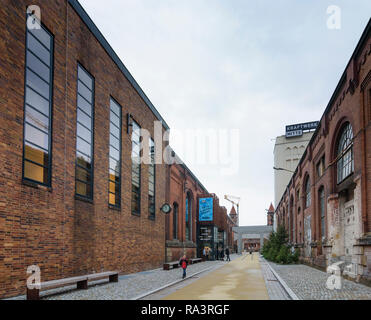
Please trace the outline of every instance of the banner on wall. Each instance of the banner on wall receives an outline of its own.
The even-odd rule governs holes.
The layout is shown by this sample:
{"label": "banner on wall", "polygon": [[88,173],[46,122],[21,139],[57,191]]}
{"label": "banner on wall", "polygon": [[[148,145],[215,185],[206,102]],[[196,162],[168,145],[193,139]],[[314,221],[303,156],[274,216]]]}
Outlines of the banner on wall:
{"label": "banner on wall", "polygon": [[199,221],[213,221],[213,198],[200,198],[199,201]]}

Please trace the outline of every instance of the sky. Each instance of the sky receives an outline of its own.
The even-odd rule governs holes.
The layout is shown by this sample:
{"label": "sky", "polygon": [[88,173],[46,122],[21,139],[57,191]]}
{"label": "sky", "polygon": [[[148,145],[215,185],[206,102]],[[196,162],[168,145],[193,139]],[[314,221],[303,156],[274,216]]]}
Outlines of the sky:
{"label": "sky", "polygon": [[[229,211],[232,205],[223,199],[225,194],[241,197],[240,204],[240,225],[266,225],[266,210],[274,199],[273,152],[274,138],[284,134],[286,125],[319,120],[322,115],[370,17],[371,11],[371,0],[338,1],[314,0],[309,1],[291,0],[107,0],[79,0],[82,5],[167,123],[171,129],[170,143],[172,147],[210,193],[216,194]],[[212,130],[225,137],[232,144],[217,143],[218,151],[217,158],[202,162],[196,160],[200,145],[184,138],[184,134],[191,130]],[[223,163],[221,159],[233,161],[234,169],[227,173],[222,170],[229,162]],[[327,11],[330,6],[337,6],[339,11]]]}

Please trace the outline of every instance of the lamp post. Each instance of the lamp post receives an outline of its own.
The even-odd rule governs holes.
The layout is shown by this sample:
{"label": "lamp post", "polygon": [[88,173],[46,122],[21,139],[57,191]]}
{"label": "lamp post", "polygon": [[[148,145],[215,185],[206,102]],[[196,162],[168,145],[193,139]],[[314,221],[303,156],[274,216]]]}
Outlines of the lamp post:
{"label": "lamp post", "polygon": [[291,173],[295,173],[296,172],[283,168],[279,168],[273,167],[274,170],[281,171],[286,171]]}

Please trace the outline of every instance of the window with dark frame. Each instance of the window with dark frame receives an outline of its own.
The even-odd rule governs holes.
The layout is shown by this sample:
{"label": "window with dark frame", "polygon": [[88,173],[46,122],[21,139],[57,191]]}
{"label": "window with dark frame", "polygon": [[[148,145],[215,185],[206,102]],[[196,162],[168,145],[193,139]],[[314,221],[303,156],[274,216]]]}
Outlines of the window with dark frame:
{"label": "window with dark frame", "polygon": [[309,208],[311,204],[311,185],[309,175],[306,180],[305,190],[306,196],[306,208]]}
{"label": "window with dark frame", "polygon": [[139,215],[141,209],[140,205],[141,197],[141,154],[140,156],[141,148],[141,129],[137,123],[133,120],[132,133],[132,157],[131,155],[132,161],[132,197],[131,201],[132,209],[132,214]]}
{"label": "window with dark frame", "polygon": [[51,159],[52,125],[52,109],[53,87],[53,54],[54,38],[42,24],[38,23],[40,27],[39,29],[27,29],[26,36],[25,86],[24,107],[24,130],[23,153],[23,179],[31,181],[42,185],[51,186]]}
{"label": "window with dark frame", "polygon": [[191,194],[188,192],[187,191],[186,200],[185,214],[186,218],[185,217],[186,226],[185,224],[186,230],[186,240],[191,241],[192,241],[192,212],[193,200]]}
{"label": "window with dark frame", "polygon": [[77,196],[89,199],[93,199],[93,141],[94,137],[93,133],[94,127],[94,78],[78,63],[77,84],[77,123],[76,146],[76,184],[75,191]]}
{"label": "window with dark frame", "polygon": [[319,191],[319,202],[320,214],[321,232],[321,236],[323,239],[326,235],[325,228],[325,192],[323,186]]}
{"label": "window with dark frame", "polygon": [[177,239],[178,235],[178,215],[179,207],[177,203],[174,203],[173,206],[173,238],[174,240]]}
{"label": "window with dark frame", "polygon": [[120,208],[121,204],[121,170],[122,136],[122,107],[111,98],[110,101],[110,126],[109,149],[109,205]]}
{"label": "window with dark frame", "polygon": [[340,136],[337,153],[337,183],[339,184],[343,181],[354,172],[354,168],[353,145],[353,132],[351,124],[347,123],[344,127]]}
{"label": "window with dark frame", "polygon": [[149,156],[150,162],[148,167],[149,169],[149,190],[148,197],[149,215],[151,218],[155,218],[155,198],[156,182],[156,178],[155,151],[155,144],[153,139],[149,139]]}
{"label": "window with dark frame", "polygon": [[322,177],[325,171],[325,156],[323,156],[317,164],[317,175],[319,178]]}

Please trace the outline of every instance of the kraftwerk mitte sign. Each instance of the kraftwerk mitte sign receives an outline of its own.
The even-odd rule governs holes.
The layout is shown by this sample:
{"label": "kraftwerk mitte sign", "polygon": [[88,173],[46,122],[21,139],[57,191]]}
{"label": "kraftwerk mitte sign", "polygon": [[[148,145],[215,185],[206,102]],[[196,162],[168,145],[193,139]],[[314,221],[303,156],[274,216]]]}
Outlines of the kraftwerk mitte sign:
{"label": "kraftwerk mitte sign", "polygon": [[319,124],[319,121],[314,121],[316,122],[311,122],[298,124],[286,126],[286,136],[287,138],[292,137],[302,136],[304,131],[308,131],[313,130],[317,128]]}

